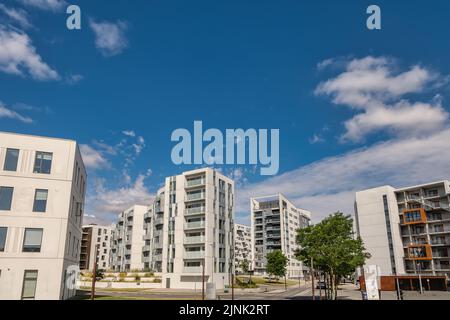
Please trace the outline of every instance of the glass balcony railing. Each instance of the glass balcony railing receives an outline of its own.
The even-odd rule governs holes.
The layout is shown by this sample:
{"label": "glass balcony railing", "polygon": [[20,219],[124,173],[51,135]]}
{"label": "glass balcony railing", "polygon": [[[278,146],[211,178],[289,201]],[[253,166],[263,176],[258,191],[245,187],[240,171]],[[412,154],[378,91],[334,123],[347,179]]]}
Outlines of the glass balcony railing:
{"label": "glass balcony railing", "polygon": [[198,207],[186,208],[185,215],[191,215],[200,214],[204,214],[205,212],[205,207],[201,206],[203,207]]}
{"label": "glass balcony railing", "polygon": [[201,193],[191,193],[186,195],[186,201],[190,201],[203,200],[205,199],[205,193],[203,192]]}
{"label": "glass balcony railing", "polygon": [[191,229],[204,228],[205,226],[205,222],[203,221],[199,222],[193,222],[185,223],[185,229],[187,230]]}
{"label": "glass balcony railing", "polygon": [[184,268],[184,272],[187,273],[202,273],[202,267],[200,266],[189,267],[185,266]]}
{"label": "glass balcony railing", "polygon": [[204,185],[206,181],[205,178],[202,177],[202,178],[191,179],[186,181],[186,185],[185,183],[186,188],[194,187]]}
{"label": "glass balcony railing", "polygon": [[185,253],[184,258],[189,259],[197,259],[204,258],[205,256],[205,252],[203,251],[188,251],[186,252]]}

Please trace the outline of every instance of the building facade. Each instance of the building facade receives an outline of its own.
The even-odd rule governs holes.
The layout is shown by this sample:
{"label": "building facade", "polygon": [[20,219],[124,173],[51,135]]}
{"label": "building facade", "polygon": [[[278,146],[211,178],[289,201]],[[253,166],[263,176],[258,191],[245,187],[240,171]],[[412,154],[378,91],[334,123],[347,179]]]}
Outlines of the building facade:
{"label": "building facade", "polygon": [[311,214],[309,211],[297,208],[283,195],[279,194],[278,195],[261,197],[251,199],[251,217],[253,269],[255,274],[262,275],[267,275],[266,268],[267,261],[266,257],[268,253],[277,250],[281,250],[288,259],[287,274],[288,278],[302,278],[306,276],[309,271],[303,264],[295,258],[295,252],[298,248],[296,241],[297,230],[309,226],[311,218]]}
{"label": "building facade", "polygon": [[67,284],[78,266],[82,233],[81,229],[86,187],[86,170],[76,141],[0,132],[0,299],[40,299],[53,300],[71,298],[75,293],[75,288]]}
{"label": "building facade", "polygon": [[252,227],[240,224],[234,224],[234,233],[235,247],[234,245],[235,253],[235,269],[236,273],[243,273],[242,263],[247,260],[249,272],[252,268],[252,253],[251,228]]}
{"label": "building facade", "polygon": [[165,185],[158,193],[157,197],[145,216],[145,246],[142,253],[144,264],[155,271],[162,273],[162,286],[166,288],[184,288],[201,290],[203,273],[207,282],[214,283],[216,288],[220,289],[229,284],[230,275],[232,271],[233,265],[234,181],[214,170],[207,168],[185,172],[179,175],[166,178]]}
{"label": "building facade", "polygon": [[94,265],[97,261],[97,268],[100,270],[110,270],[110,258],[111,242],[113,230],[112,226],[101,226],[93,224],[87,226],[83,226],[82,231],[83,231],[82,236],[80,258],[80,270],[88,270],[92,271],[94,269]]}
{"label": "building facade", "polygon": [[111,245],[110,268],[116,272],[135,271],[140,271],[144,270],[144,264],[142,258],[142,251],[145,243],[144,238],[145,233],[144,226],[144,216],[148,211],[148,206],[135,205],[119,214],[118,219],[112,234]]}
{"label": "building facade", "polygon": [[367,265],[377,265],[382,275],[415,275],[419,274],[443,276],[450,277],[450,206],[450,185],[448,180],[397,189],[390,186],[385,186],[357,192],[355,202],[355,218],[357,234],[363,239],[366,249],[373,256],[367,261]]}

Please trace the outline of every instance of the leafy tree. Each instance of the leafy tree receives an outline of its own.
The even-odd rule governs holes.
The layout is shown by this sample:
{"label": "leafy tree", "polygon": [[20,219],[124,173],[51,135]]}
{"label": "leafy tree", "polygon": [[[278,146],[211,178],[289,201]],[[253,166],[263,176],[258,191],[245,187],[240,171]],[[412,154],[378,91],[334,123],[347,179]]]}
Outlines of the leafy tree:
{"label": "leafy tree", "polygon": [[96,274],[96,280],[98,281],[104,279],[105,275],[104,276],[104,271],[100,269],[97,269]]}
{"label": "leafy tree", "polygon": [[241,263],[241,265],[240,266],[244,274],[248,274],[249,270],[249,263],[247,259],[244,259]]}
{"label": "leafy tree", "polygon": [[286,274],[286,269],[288,261],[287,257],[283,254],[281,250],[276,250],[267,254],[266,258],[267,260],[267,264],[266,268],[267,272],[269,275],[273,275],[276,277],[284,277]]}
{"label": "leafy tree", "polygon": [[297,242],[301,248],[296,253],[297,259],[302,261],[309,267],[313,258],[314,268],[318,268],[325,273],[326,279],[329,279],[331,289],[330,294],[330,299],[337,299],[337,288],[340,278],[353,274],[356,268],[364,265],[366,259],[370,258],[370,254],[366,252],[361,238],[355,238],[353,232],[353,221],[351,217],[347,216],[340,212],[337,212],[321,221],[320,223],[297,231]]}

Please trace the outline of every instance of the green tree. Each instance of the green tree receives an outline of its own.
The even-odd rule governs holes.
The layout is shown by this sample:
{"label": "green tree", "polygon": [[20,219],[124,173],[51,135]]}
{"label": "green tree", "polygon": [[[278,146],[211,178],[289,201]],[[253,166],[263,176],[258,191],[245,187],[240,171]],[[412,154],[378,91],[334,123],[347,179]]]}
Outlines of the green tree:
{"label": "green tree", "polygon": [[331,299],[337,299],[337,289],[340,278],[353,274],[356,268],[364,265],[366,259],[370,258],[370,254],[366,252],[361,238],[355,238],[353,232],[353,221],[351,217],[339,212],[331,215],[315,225],[297,231],[297,242],[301,248],[296,253],[296,258],[308,266],[310,266],[312,257],[315,269],[319,268],[324,273],[330,284],[330,290],[329,294]]}
{"label": "green tree", "polygon": [[249,270],[249,263],[247,259],[244,259],[241,263],[241,265],[240,266],[244,274],[248,274]]}
{"label": "green tree", "polygon": [[281,250],[276,250],[267,254],[266,258],[267,260],[266,270],[269,275],[272,275],[276,277],[284,277],[286,274],[286,269],[288,261],[287,257],[283,254]]}

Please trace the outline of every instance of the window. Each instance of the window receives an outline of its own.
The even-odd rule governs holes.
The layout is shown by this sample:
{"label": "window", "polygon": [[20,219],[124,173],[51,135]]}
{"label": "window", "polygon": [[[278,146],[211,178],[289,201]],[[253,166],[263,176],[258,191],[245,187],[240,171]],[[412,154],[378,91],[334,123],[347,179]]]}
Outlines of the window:
{"label": "window", "polygon": [[48,195],[48,190],[38,189],[37,189],[35,193],[35,196],[33,208],[33,212],[46,212],[47,199]]}
{"label": "window", "polygon": [[38,272],[37,270],[25,270],[24,277],[22,292],[22,300],[33,300],[35,297],[36,288],[37,284]]}
{"label": "window", "polygon": [[39,252],[41,251],[41,247],[42,239],[43,229],[32,229],[27,228],[25,231],[24,241],[23,248],[23,252]]}
{"label": "window", "polygon": [[36,155],[34,167],[34,173],[46,174],[50,174],[51,170],[52,160],[53,155],[52,153],[40,152],[36,152]]}
{"label": "window", "polygon": [[11,210],[11,206],[13,193],[14,188],[12,187],[0,187],[0,210],[8,211]]}
{"label": "window", "polygon": [[5,227],[0,227],[0,252],[4,252],[5,248],[7,232],[7,228]]}
{"label": "window", "polygon": [[16,171],[17,169],[18,160],[19,154],[19,150],[17,149],[10,149],[8,148],[6,152],[6,154],[4,166],[4,171]]}

